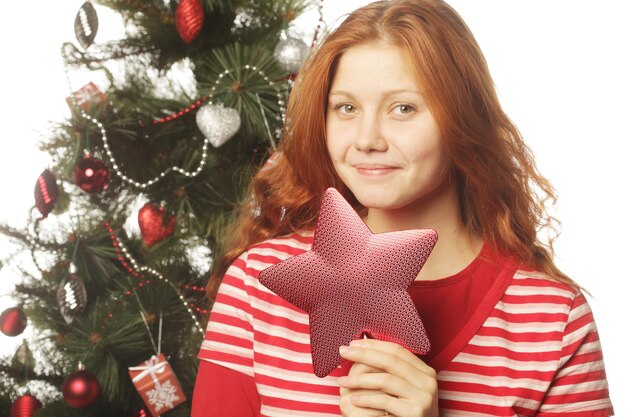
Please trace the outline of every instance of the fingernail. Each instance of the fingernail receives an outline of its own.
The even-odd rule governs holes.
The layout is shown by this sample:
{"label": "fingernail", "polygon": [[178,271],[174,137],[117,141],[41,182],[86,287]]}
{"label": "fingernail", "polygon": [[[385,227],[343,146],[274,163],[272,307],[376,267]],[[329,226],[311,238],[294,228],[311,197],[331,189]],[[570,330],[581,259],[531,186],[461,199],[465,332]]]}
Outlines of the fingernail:
{"label": "fingernail", "polygon": [[350,353],[353,351],[347,346],[340,346],[339,350],[340,352],[340,354],[345,355]]}
{"label": "fingernail", "polygon": [[352,395],[350,398],[351,402],[359,404],[358,403],[361,398],[361,395]]}
{"label": "fingernail", "polygon": [[362,346],[364,344],[364,340],[360,339],[355,339],[350,342],[350,346]]}
{"label": "fingernail", "polygon": [[348,377],[346,376],[342,376],[337,379],[337,380],[340,385],[343,385],[347,383],[348,381]]}

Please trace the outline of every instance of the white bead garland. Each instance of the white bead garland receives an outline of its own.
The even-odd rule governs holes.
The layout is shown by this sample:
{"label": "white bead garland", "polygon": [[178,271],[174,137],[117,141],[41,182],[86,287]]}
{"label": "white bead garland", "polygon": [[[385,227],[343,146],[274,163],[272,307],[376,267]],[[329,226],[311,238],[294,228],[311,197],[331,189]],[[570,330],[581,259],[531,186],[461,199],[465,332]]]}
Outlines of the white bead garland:
{"label": "white bead garland", "polygon": [[168,284],[175,292],[178,296],[187,311],[190,315],[195,325],[196,330],[200,333],[204,332],[203,331],[202,327],[189,305],[189,304],[171,281],[160,273],[154,269],[147,266],[139,266],[137,262],[126,248],[122,241],[118,237],[116,239],[118,246],[123,253],[125,257],[129,260],[135,270],[141,272],[146,272],[151,274],[156,277],[160,280]]}
{"label": "white bead garland", "polygon": [[[168,168],[147,182],[140,182],[133,179],[124,174],[120,169],[114,156],[109,146],[107,135],[104,125],[95,118],[87,114],[76,102],[70,80],[69,75],[66,70],[67,81],[71,92],[69,97],[73,105],[79,112],[82,117],[96,125],[100,130],[105,151],[109,159],[112,168],[117,175],[125,182],[141,189],[145,189],[155,184],[161,180],[170,172],[175,171],[189,178],[197,176],[202,170],[206,164],[206,160],[208,156],[207,150],[209,142],[208,138],[204,138],[202,149],[202,156],[198,166],[195,170],[190,172],[176,166]],[[285,117],[285,111],[284,102],[278,88],[274,87],[275,83],[268,78],[263,71],[256,69],[258,68],[247,64],[239,68],[257,72],[268,84],[276,89],[277,102],[279,106],[280,116],[281,121],[284,125]],[[217,79],[214,83],[209,94],[208,104],[213,105],[213,95],[216,89],[225,75],[229,74],[231,70],[227,69],[218,75]],[[270,142],[273,148],[275,145],[270,136]],[[261,106],[262,113],[265,120],[265,115]]]}

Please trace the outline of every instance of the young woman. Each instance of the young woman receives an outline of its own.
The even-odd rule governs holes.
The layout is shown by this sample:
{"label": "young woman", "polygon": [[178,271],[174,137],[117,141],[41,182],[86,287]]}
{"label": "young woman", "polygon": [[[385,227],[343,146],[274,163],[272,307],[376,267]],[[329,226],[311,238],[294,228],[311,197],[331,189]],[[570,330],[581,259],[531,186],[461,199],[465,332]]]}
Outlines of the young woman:
{"label": "young woman", "polygon": [[[442,0],[400,0],[375,2],[352,13],[311,55],[299,75],[289,101],[283,141],[272,165],[258,172],[239,221],[235,224],[229,249],[212,279],[210,293],[216,297],[200,355],[201,362],[193,402],[193,416],[452,416],[607,416],[612,414],[600,344],[592,313],[578,286],[554,265],[551,245],[539,242],[537,231],[554,223],[546,213],[546,201],[555,199],[552,185],[538,173],[531,154],[514,125],[502,111],[484,58],[472,34],[457,13]],[[257,282],[261,270],[310,249],[319,205],[327,187],[337,188],[355,207],[373,233],[430,227],[438,232],[438,242],[409,291],[424,322],[433,349],[420,358],[396,344],[374,340],[359,340],[339,350],[349,364],[320,379],[312,372],[307,315]]]}

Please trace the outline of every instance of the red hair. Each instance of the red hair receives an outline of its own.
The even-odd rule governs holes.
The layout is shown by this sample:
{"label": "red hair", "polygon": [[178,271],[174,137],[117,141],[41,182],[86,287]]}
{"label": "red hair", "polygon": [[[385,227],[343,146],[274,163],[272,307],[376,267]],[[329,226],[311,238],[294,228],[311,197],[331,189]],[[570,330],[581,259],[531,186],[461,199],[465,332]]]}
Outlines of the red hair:
{"label": "red hair", "polygon": [[270,168],[260,170],[253,180],[238,219],[232,226],[226,251],[215,270],[207,291],[213,296],[228,265],[250,246],[263,240],[314,226],[321,199],[326,188],[335,187],[359,210],[363,209],[336,174],[326,148],[325,118],[328,93],[338,61],[344,51],[358,44],[384,42],[404,49],[412,61],[415,76],[438,126],[459,191],[462,218],[468,231],[476,233],[499,251],[517,256],[522,262],[567,283],[575,284],[554,265],[552,239],[544,244],[538,239],[538,232],[545,228],[554,231],[556,220],[547,213],[547,203],[556,199],[555,191],[549,182],[537,172],[533,156],[517,129],[501,108],[485,59],[472,33],[459,15],[442,0],[397,0],[372,3],[351,13],[340,26],[326,37],[310,55],[299,74],[289,99],[282,141],[276,159]]}

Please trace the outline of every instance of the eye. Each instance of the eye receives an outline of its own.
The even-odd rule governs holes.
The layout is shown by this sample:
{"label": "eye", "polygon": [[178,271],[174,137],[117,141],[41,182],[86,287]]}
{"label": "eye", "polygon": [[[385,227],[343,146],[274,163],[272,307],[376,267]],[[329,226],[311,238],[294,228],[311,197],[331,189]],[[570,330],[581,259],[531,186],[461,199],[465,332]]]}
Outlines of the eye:
{"label": "eye", "polygon": [[354,105],[350,104],[339,104],[341,105],[337,105],[336,108],[338,110],[342,113],[348,113],[346,114],[352,113],[357,110],[356,109]]}
{"label": "eye", "polygon": [[411,105],[407,104],[401,104],[395,107],[394,106],[393,112],[397,114],[405,115],[410,114],[410,113],[415,111],[415,107]]}

